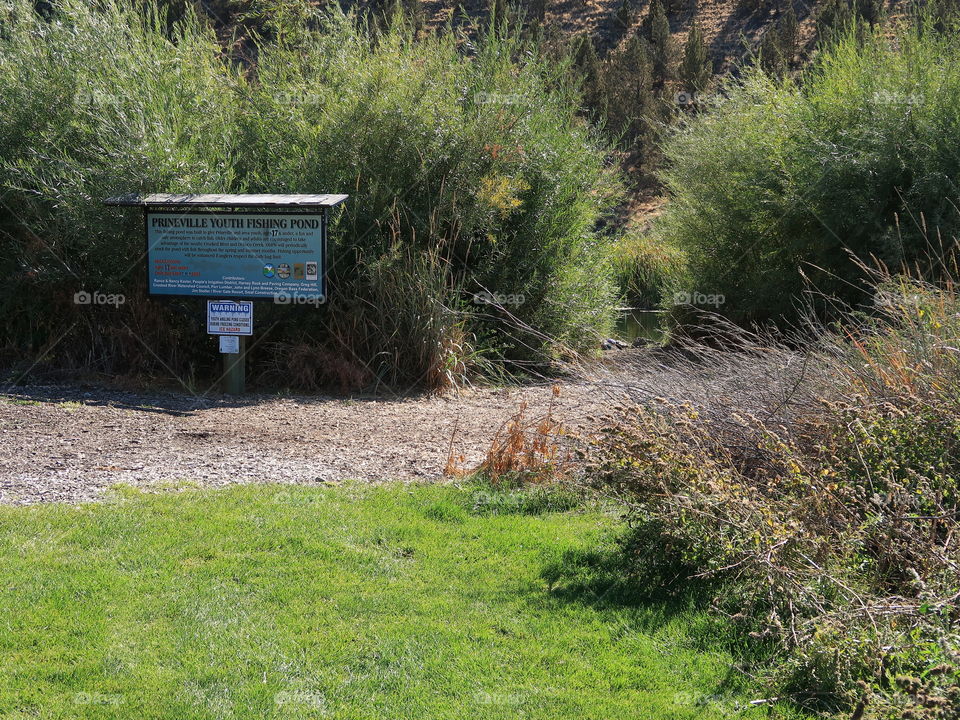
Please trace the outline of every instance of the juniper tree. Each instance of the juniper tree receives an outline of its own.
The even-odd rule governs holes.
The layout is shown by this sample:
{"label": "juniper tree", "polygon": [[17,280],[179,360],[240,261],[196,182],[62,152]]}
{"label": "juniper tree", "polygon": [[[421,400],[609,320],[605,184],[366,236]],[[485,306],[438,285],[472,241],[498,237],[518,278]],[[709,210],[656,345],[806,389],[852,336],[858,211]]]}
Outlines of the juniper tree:
{"label": "juniper tree", "polygon": [[426,19],[421,0],[402,0],[402,6],[406,20],[408,21],[415,30],[420,31],[425,27]]}
{"label": "juniper tree", "polygon": [[540,23],[544,22],[547,5],[547,0],[530,0],[527,15],[531,22]]}
{"label": "juniper tree", "polygon": [[852,0],[828,0],[820,8],[817,15],[816,24],[818,42],[824,45],[832,44],[843,32],[849,26],[855,21],[856,15]]}
{"label": "juniper tree", "polygon": [[615,12],[615,17],[620,27],[625,28],[629,28],[633,25],[635,11],[634,0],[621,0]]}
{"label": "juniper tree", "polygon": [[679,74],[684,90],[691,93],[698,92],[704,88],[712,75],[712,64],[709,57],[705,41],[698,25],[694,22],[688,35],[684,48],[683,58],[679,70]]}
{"label": "juniper tree", "polygon": [[585,104],[597,117],[603,113],[603,75],[601,66],[592,37],[588,34],[580,37],[574,60],[576,66],[579,70],[582,78],[582,90]]}
{"label": "juniper tree", "polygon": [[799,23],[791,2],[787,4],[786,10],[773,26],[769,28],[762,38],[758,48],[758,59],[761,66],[768,72],[775,75],[782,75],[790,69],[796,52],[799,35]]}
{"label": "juniper tree", "polygon": [[504,23],[508,13],[507,3],[506,0],[490,0],[489,5],[489,13],[490,22],[499,26]]}
{"label": "juniper tree", "polygon": [[885,12],[883,0],[857,0],[856,5],[856,9],[857,15],[868,23],[872,27],[882,23],[885,15]]}
{"label": "juniper tree", "polygon": [[664,7],[661,0],[653,0],[644,24],[649,44],[649,55],[654,85],[660,89],[670,78],[673,49],[669,23]]}
{"label": "juniper tree", "polygon": [[621,134],[626,145],[641,154],[647,132],[649,112],[653,105],[653,77],[650,46],[646,38],[639,34],[634,34],[623,49],[611,58],[605,80],[608,120],[612,128]]}
{"label": "juniper tree", "polygon": [[921,7],[919,3],[915,3],[911,11],[913,15],[918,16],[915,22],[919,24],[919,15],[927,12],[932,19],[934,28],[940,32],[950,32],[960,13],[960,0],[930,0],[929,3]]}
{"label": "juniper tree", "polygon": [[799,22],[795,11],[792,2],[788,2],[786,11],[778,22],[781,52],[786,58],[788,62],[792,62],[793,57],[796,53],[799,36]]}

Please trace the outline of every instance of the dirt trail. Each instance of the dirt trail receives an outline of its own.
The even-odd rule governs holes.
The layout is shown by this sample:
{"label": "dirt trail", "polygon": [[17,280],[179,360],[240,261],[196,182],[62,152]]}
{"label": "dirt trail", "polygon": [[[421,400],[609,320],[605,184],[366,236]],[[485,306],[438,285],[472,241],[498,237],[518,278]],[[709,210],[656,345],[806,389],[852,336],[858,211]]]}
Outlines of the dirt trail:
{"label": "dirt trail", "polygon": [[113,484],[147,485],[187,483],[214,486],[243,482],[272,482],[306,484],[334,483],[346,480],[436,480],[442,478],[453,440],[453,454],[464,456],[463,467],[476,467],[496,433],[525,402],[529,421],[540,418],[552,407],[554,418],[570,430],[593,430],[598,417],[618,415],[622,402],[689,404],[716,418],[738,412],[759,413],[771,420],[784,410],[808,367],[801,356],[785,350],[736,353],[701,348],[693,359],[656,350],[627,350],[605,353],[602,361],[571,368],[555,399],[551,383],[501,389],[476,389],[439,397],[342,399],[310,396],[251,395],[236,399],[165,392],[128,392],[97,386],[53,385],[20,386],[0,392],[0,503],[27,504],[36,502],[93,500]]}
{"label": "dirt trail", "polygon": [[[75,502],[96,499],[105,488],[118,483],[142,486],[183,482],[214,486],[238,482],[329,483],[348,479],[377,480],[437,479],[442,477],[455,427],[454,448],[471,467],[481,459],[496,431],[515,413],[521,401],[528,402],[530,416],[544,413],[552,398],[551,386],[545,385],[503,390],[470,390],[457,396],[384,399],[254,396],[238,401],[170,393],[131,393],[99,387],[51,386],[16,387],[0,394],[0,503],[25,504],[52,501]],[[588,388],[568,384],[556,400],[556,412],[572,423],[581,415]]]}

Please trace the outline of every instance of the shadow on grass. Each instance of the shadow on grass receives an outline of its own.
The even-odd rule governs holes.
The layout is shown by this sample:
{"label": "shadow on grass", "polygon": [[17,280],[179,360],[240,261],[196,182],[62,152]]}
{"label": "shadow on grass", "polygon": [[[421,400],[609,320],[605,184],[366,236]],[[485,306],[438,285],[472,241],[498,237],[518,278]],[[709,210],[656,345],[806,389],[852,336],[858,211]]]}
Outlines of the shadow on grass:
{"label": "shadow on grass", "polygon": [[672,567],[666,573],[661,569],[654,573],[638,565],[631,553],[630,537],[626,534],[613,545],[597,549],[574,549],[565,551],[559,558],[546,564],[541,571],[541,577],[546,582],[550,596],[558,601],[588,605],[600,610],[631,608],[658,611],[654,614],[666,621],[676,614],[705,611],[709,608],[712,588],[708,582],[692,578],[680,567]]}
{"label": "shadow on grass", "polygon": [[712,601],[718,589],[716,583],[692,577],[689,569],[677,564],[649,562],[658,549],[649,545],[640,546],[631,531],[625,531],[612,543],[597,549],[570,549],[543,566],[540,575],[547,585],[547,605],[575,604],[590,607],[620,624],[625,632],[646,634],[664,643],[706,653],[728,652],[733,661],[713,689],[714,697],[742,698],[745,693],[761,691],[738,666],[757,659],[760,649],[749,643],[722,615],[711,610]]}

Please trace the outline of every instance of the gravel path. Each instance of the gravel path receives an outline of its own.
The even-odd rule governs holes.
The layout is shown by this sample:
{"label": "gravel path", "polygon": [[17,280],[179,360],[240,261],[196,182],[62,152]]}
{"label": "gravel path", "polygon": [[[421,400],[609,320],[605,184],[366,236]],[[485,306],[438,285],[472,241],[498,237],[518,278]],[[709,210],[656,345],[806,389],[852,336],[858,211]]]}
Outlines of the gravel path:
{"label": "gravel path", "polygon": [[[543,415],[553,394],[549,385],[500,390],[471,390],[455,396],[396,399],[343,399],[316,397],[252,396],[239,401],[171,393],[130,393],[102,387],[20,386],[0,394],[0,503],[25,504],[54,501],[76,502],[96,499],[105,488],[118,483],[142,486],[183,482],[214,486],[240,482],[333,483],[347,479],[378,480],[440,479],[452,447],[469,468],[479,462],[497,430],[515,413],[522,400],[528,402],[529,416]],[[557,414],[569,420],[580,414],[587,387],[569,386],[556,399]]]}
{"label": "gravel path", "polygon": [[126,392],[106,387],[66,385],[20,386],[0,393],[0,503],[21,504],[56,501],[75,502],[95,499],[114,483],[146,487],[188,483],[211,486],[243,482],[318,484],[350,480],[440,480],[451,453],[464,457],[460,467],[473,468],[481,461],[497,431],[526,403],[528,420],[539,419],[552,407],[554,418],[572,431],[595,428],[596,417],[609,414],[626,399],[635,403],[666,402],[695,406],[714,418],[742,411],[777,418],[807,367],[800,356],[784,350],[743,354],[702,349],[693,360],[656,351],[628,350],[606,353],[602,361],[571,368],[557,398],[549,384],[503,389],[474,389],[457,394],[396,399],[345,399],[309,396],[196,397],[185,393]]}

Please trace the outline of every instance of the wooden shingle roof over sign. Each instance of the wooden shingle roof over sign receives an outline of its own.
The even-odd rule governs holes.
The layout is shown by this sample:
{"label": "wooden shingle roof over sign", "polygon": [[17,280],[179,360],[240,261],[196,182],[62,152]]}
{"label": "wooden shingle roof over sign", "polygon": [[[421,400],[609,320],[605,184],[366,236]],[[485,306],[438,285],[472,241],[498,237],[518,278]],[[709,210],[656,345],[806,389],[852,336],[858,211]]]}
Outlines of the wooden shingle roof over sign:
{"label": "wooden shingle roof over sign", "polygon": [[276,207],[329,208],[340,204],[347,199],[349,195],[337,194],[153,194],[145,196],[130,194],[105,200],[105,205],[118,206],[164,207],[174,206],[179,207],[222,207],[227,208],[250,207]]}

